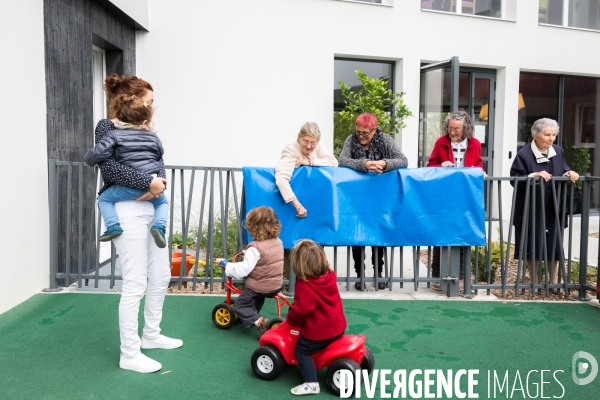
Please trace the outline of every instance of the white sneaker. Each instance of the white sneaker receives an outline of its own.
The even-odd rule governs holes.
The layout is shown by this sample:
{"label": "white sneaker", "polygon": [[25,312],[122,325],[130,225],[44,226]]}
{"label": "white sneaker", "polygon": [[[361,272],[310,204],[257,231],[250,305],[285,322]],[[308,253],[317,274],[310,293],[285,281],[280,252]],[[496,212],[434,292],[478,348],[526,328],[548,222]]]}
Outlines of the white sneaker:
{"label": "white sneaker", "polygon": [[149,373],[156,372],[162,368],[162,364],[148,357],[141,353],[139,353],[136,357],[132,358],[128,358],[121,355],[119,364],[120,368],[142,373]]}
{"label": "white sneaker", "polygon": [[149,340],[142,336],[141,341],[141,349],[173,349],[181,347],[183,345],[183,341],[179,339],[174,339],[167,337],[161,334],[157,339],[153,340]]}
{"label": "white sneaker", "polygon": [[294,395],[301,396],[299,395],[319,394],[320,392],[320,388],[319,383],[304,383],[302,384],[297,386],[291,389],[291,393]]}

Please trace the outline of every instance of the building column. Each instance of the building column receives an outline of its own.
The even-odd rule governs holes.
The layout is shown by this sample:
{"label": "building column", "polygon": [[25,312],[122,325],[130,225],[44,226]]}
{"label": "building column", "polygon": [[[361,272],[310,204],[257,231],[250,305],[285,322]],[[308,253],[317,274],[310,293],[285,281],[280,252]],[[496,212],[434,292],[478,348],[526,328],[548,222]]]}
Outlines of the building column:
{"label": "building column", "polygon": [[408,159],[408,166],[415,169],[418,165],[419,129],[420,69],[420,58],[407,57],[396,62],[396,67],[395,76],[397,77],[394,90],[396,92],[405,92],[404,99],[406,105],[414,115],[405,120],[407,127],[401,130],[401,135],[396,135],[395,141]]}

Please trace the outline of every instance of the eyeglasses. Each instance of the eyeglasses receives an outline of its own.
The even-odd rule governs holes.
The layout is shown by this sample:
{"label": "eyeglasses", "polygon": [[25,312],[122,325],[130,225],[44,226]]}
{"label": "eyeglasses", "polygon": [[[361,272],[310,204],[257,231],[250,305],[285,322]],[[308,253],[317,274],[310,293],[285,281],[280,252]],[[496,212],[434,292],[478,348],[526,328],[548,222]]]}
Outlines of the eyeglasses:
{"label": "eyeglasses", "polygon": [[453,132],[460,132],[464,129],[461,127],[457,127],[451,128],[453,127],[447,127],[448,131]]}
{"label": "eyeglasses", "polygon": [[361,131],[357,129],[356,128],[355,133],[356,135],[360,137],[369,137],[367,136],[371,134],[370,133],[375,129],[368,130],[370,131]]}
{"label": "eyeglasses", "polygon": [[319,141],[310,141],[305,139],[301,139],[300,142],[305,146],[309,146],[313,147],[317,146],[318,142]]}

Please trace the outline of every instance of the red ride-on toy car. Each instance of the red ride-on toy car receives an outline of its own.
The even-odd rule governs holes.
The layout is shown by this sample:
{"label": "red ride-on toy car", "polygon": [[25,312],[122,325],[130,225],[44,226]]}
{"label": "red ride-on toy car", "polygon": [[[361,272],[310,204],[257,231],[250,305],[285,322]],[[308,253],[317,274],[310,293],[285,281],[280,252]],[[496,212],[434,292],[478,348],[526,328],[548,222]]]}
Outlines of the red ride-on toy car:
{"label": "red ride-on toy car", "polygon": [[[347,370],[354,376],[356,371],[360,369],[367,370],[370,375],[374,368],[374,357],[372,353],[365,345],[366,337],[362,335],[344,335],[343,337],[332,343],[324,350],[311,356],[315,363],[317,370],[327,367],[326,381],[328,388],[339,397],[340,391],[340,371]],[[265,380],[271,380],[277,377],[283,370],[286,364],[298,365],[295,353],[295,347],[300,333],[298,328],[291,326],[284,320],[279,326],[266,332],[259,341],[260,347],[254,351],[251,360],[253,370],[258,377]]]}
{"label": "red ride-on toy car", "polygon": [[[234,303],[231,297],[232,294],[241,294],[242,290],[234,286],[232,282],[232,277],[228,277],[228,279],[224,286],[227,290],[226,301],[215,306],[212,312],[212,320],[216,327],[220,329],[229,329],[235,324],[238,318],[235,312]],[[267,330],[280,324],[284,320],[281,316],[281,308],[287,305],[292,307],[292,305],[287,298],[279,294],[272,297],[276,300],[278,316],[278,318],[274,318],[268,321]],[[240,252],[235,255],[232,261],[236,262],[239,256],[244,254]],[[220,265],[225,270],[226,266]]]}

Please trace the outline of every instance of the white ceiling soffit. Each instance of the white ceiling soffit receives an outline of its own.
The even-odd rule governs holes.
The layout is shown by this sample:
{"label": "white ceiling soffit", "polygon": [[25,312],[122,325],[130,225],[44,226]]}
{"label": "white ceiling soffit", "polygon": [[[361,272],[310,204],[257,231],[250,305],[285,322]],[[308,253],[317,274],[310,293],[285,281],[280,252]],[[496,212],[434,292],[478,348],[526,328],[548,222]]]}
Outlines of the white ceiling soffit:
{"label": "white ceiling soffit", "polygon": [[149,23],[149,0],[96,0],[97,2],[102,4],[113,13],[124,20],[128,25],[132,26],[137,30],[142,30],[149,31],[150,28]]}

